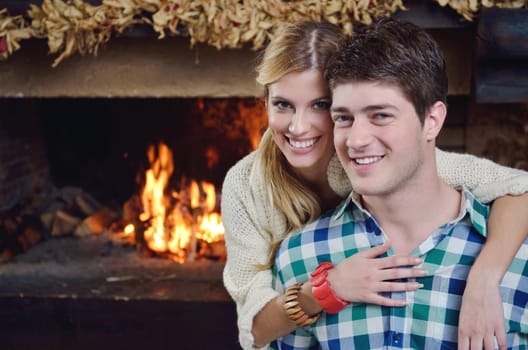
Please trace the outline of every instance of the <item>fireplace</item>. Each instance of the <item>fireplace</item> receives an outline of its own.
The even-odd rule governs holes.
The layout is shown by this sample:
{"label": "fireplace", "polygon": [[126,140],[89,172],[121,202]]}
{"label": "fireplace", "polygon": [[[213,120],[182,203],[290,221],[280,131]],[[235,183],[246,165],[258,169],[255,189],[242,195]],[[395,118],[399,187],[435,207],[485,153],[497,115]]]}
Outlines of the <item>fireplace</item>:
{"label": "fireplace", "polygon": [[[160,98],[75,99],[67,98],[39,99],[0,99],[0,107],[6,117],[0,119],[2,139],[3,187],[1,227],[12,230],[8,222],[15,221],[17,237],[3,236],[0,242],[4,263],[0,265],[0,303],[4,304],[0,336],[7,348],[18,349],[63,348],[91,348],[95,346],[131,348],[137,346],[204,348],[220,345],[230,348],[237,348],[236,318],[233,304],[223,287],[221,276],[225,254],[200,253],[200,240],[192,251],[178,257],[167,250],[159,252],[137,242],[124,239],[118,226],[123,221],[126,204],[141,194],[148,169],[153,166],[148,151],[163,145],[170,149],[173,169],[164,192],[170,195],[171,187],[181,195],[183,183],[209,183],[218,196],[226,170],[257,145],[265,120],[261,101],[256,97],[231,98]],[[104,230],[81,235],[76,234],[80,223],[58,232],[55,226],[45,227],[42,219],[49,209],[53,211],[57,199],[79,198],[81,193],[88,206],[102,207],[120,214],[108,221]],[[61,206],[61,215],[84,218],[75,206]],[[200,336],[205,330],[210,337]],[[190,210],[201,210],[196,206]]]}

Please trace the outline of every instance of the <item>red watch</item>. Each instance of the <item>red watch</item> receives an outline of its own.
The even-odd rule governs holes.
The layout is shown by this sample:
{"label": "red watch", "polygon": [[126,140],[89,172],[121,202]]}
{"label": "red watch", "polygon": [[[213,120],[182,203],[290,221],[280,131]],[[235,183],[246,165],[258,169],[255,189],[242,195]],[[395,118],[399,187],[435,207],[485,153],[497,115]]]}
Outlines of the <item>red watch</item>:
{"label": "red watch", "polygon": [[315,270],[311,273],[310,282],[312,286],[312,293],[317,300],[318,304],[328,313],[332,314],[340,311],[350,303],[338,297],[332,289],[330,284],[327,280],[328,270],[332,269],[335,266],[330,262],[323,262],[318,265]]}

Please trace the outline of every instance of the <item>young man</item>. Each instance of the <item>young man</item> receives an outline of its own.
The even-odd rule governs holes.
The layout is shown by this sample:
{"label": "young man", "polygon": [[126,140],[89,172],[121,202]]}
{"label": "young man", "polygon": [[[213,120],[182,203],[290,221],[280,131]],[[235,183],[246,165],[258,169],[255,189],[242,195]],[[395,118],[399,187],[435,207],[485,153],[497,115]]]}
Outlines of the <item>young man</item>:
{"label": "young man", "polygon": [[[328,68],[327,76],[333,95],[331,113],[335,124],[334,141],[338,156],[355,189],[342,205],[309,225],[300,233],[291,235],[281,244],[275,262],[275,283],[278,290],[309,280],[314,294],[326,311],[309,327],[298,328],[295,332],[278,340],[273,346],[282,349],[456,349],[459,313],[467,275],[485,240],[488,207],[480,203],[466,190],[455,191],[439,178],[436,170],[435,141],[446,116],[447,77],[443,58],[437,45],[427,33],[415,25],[385,19],[369,27],[364,28],[346,41]],[[391,293],[391,297],[404,299],[408,304],[400,309],[375,305],[357,304],[348,305],[334,293],[326,277],[331,270],[334,284],[339,284],[337,264],[354,253],[391,241],[388,255],[413,255],[422,259],[426,275],[415,280],[423,285],[418,291]],[[500,285],[505,317],[508,349],[528,349],[528,246],[525,242]]]}

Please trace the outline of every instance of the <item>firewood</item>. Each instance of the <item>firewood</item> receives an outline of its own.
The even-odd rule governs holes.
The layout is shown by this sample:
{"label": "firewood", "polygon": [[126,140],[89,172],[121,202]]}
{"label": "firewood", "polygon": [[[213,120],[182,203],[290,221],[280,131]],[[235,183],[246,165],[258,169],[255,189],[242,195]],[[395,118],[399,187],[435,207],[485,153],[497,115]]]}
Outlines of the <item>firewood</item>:
{"label": "firewood", "polygon": [[85,216],[88,216],[92,214],[98,210],[102,208],[102,204],[99,203],[94,197],[89,194],[85,192],[81,192],[75,197],[74,202]]}
{"label": "firewood", "polygon": [[200,252],[199,250],[200,255],[209,259],[213,259],[222,261],[226,261],[227,253],[224,240],[208,243],[204,241],[200,241]]}
{"label": "firewood", "polygon": [[63,210],[59,210],[56,214],[53,223],[51,231],[51,235],[54,237],[67,235],[72,233],[76,227],[82,220],[81,218],[72,215]]}
{"label": "firewood", "polygon": [[59,189],[57,194],[56,197],[57,198],[64,200],[68,205],[72,205],[75,201],[75,198],[82,192],[81,188],[69,186],[66,186]]}
{"label": "firewood", "polygon": [[142,210],[142,205],[140,197],[137,195],[132,195],[123,205],[122,212],[123,210],[122,219],[127,222],[131,222],[137,220],[138,217]]}
{"label": "firewood", "polygon": [[47,204],[40,215],[40,220],[46,230],[49,232],[52,230],[53,222],[55,218],[57,212],[65,208],[65,204],[63,201],[55,200],[54,201]]}
{"label": "firewood", "polygon": [[87,217],[76,227],[74,231],[74,235],[80,237],[89,235],[94,234],[99,234],[109,227],[112,222],[117,219],[117,213],[107,207],[103,207],[91,215]]}
{"label": "firewood", "polygon": [[12,212],[13,216],[9,219],[3,218],[2,225],[7,221],[10,228],[9,232],[5,231],[5,235],[0,235],[0,262],[4,262],[12,259],[12,257],[29,249],[43,239],[43,227],[38,216],[31,214],[24,214],[20,212]]}
{"label": "firewood", "polygon": [[43,237],[43,233],[41,228],[37,225],[29,223],[27,227],[26,226],[22,233],[18,238],[18,242],[21,244],[22,251],[26,251],[41,241]]}

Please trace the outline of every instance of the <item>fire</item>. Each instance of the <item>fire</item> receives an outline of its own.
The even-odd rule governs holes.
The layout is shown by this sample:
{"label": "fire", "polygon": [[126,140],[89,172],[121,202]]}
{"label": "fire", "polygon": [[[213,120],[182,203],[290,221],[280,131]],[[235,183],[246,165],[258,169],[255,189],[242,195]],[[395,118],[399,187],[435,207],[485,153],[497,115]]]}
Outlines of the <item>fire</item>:
{"label": "fire", "polygon": [[[143,238],[147,247],[156,253],[165,254],[176,261],[182,262],[199,258],[202,245],[223,241],[224,230],[219,214],[216,210],[217,206],[216,190],[213,184],[203,181],[199,182],[194,179],[187,184],[182,184],[180,191],[168,189],[169,181],[174,170],[173,157],[171,150],[163,142],[156,146],[151,145],[147,152],[150,168],[145,171],[145,183],[141,195],[142,211],[139,215],[139,220],[142,224],[143,230]],[[127,226],[123,229],[129,235],[141,228]]]}
{"label": "fire", "polygon": [[[145,181],[140,195],[134,195],[124,206],[123,220],[116,229],[119,233],[119,239],[143,247],[156,254],[168,257],[179,262],[203,258],[204,256],[225,257],[224,230],[218,208],[215,188],[213,184],[203,181],[191,180],[182,181],[178,190],[170,189],[170,181],[174,171],[173,153],[165,143],[149,146],[147,153],[149,167],[141,177]],[[267,124],[265,104],[257,99],[199,99],[197,107],[203,119],[203,128],[220,131],[225,140],[247,140],[240,146],[249,152],[257,148]],[[221,155],[216,147],[212,146],[205,149],[203,157],[208,169],[212,169],[220,163]]]}

